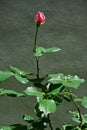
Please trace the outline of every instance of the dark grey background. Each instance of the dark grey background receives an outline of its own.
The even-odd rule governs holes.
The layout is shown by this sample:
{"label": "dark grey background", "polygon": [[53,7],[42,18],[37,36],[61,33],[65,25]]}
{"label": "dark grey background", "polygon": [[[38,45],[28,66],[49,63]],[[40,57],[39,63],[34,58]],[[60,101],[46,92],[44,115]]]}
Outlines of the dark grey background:
{"label": "dark grey background", "polygon": [[[40,62],[41,67],[42,75],[49,73],[56,73],[61,72],[65,74],[77,75],[87,80],[87,1],[85,0],[29,0],[0,0],[0,70],[9,70],[9,65],[12,65],[29,72],[35,71],[36,66],[35,65],[35,61],[33,56],[32,49],[34,41],[35,29],[34,17],[38,10],[43,11],[46,16],[46,23],[40,27],[38,38],[38,44],[45,47],[53,47],[57,46],[63,50],[55,54],[48,55],[43,56]],[[31,97],[21,98],[13,98],[5,96],[6,97],[0,97],[0,125],[8,125],[18,123],[25,123],[22,119],[22,114],[33,114],[33,110],[35,99]],[[59,106],[57,113],[52,116],[53,125],[56,127],[64,121],[70,121],[68,114],[65,113],[69,107],[71,111],[74,107],[70,105],[65,103]],[[20,92],[30,85],[23,85],[19,83],[13,78],[10,78],[5,84],[1,84],[0,87],[8,88],[9,89],[13,89]],[[87,95],[87,81],[78,89],[76,93],[81,96]]]}

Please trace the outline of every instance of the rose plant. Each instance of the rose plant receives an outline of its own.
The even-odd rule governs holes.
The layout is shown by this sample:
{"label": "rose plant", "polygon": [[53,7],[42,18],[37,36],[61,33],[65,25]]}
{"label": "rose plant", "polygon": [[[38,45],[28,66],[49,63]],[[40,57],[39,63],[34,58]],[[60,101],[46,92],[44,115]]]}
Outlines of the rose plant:
{"label": "rose plant", "polygon": [[[85,96],[81,98],[76,96],[71,89],[78,89],[81,83],[82,83],[86,80],[79,78],[76,74],[75,76],[67,75],[66,75],[62,73],[51,74],[47,74],[42,77],[40,75],[40,69],[39,60],[41,57],[43,55],[47,53],[52,53],[60,51],[61,49],[57,47],[47,48],[37,45],[37,37],[38,31],[41,25],[45,23],[45,16],[43,12],[38,11],[38,12],[35,17],[36,28],[35,37],[34,43],[33,50],[34,55],[36,64],[36,72],[31,73],[20,70],[20,69],[13,66],[10,66],[10,70],[8,71],[0,71],[0,83],[2,83],[8,79],[13,76],[20,82],[24,84],[31,83],[32,83],[32,86],[26,88],[24,91],[20,92],[21,93],[12,90],[8,90],[6,89],[0,88],[0,96],[4,96],[2,95],[21,97],[27,95],[36,97],[36,103],[34,109],[34,111],[36,115],[36,117],[34,117],[31,115],[25,115],[23,113],[23,118],[27,123],[28,121],[28,125],[16,124],[17,125],[4,126],[0,126],[0,130],[45,130],[45,128],[49,127],[50,130],[87,130],[87,114],[84,114],[82,113],[80,108],[82,107],[86,109],[87,107],[87,96]],[[75,108],[76,108],[75,111],[66,110],[72,115],[72,120],[77,123],[74,124],[74,125],[69,122],[67,123],[64,122],[61,129],[59,125],[57,128],[53,128],[52,123],[51,116],[50,118],[51,113],[57,112],[56,111],[57,109],[56,108],[62,103],[64,99],[66,102],[74,104]]]}

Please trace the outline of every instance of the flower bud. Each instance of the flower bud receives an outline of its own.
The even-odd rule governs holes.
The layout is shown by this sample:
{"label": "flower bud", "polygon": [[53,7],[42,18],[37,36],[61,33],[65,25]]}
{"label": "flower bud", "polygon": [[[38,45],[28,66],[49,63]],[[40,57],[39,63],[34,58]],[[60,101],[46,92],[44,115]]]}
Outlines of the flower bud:
{"label": "flower bud", "polygon": [[45,22],[45,16],[43,12],[38,11],[38,12],[35,17],[35,22],[38,24],[44,24]]}

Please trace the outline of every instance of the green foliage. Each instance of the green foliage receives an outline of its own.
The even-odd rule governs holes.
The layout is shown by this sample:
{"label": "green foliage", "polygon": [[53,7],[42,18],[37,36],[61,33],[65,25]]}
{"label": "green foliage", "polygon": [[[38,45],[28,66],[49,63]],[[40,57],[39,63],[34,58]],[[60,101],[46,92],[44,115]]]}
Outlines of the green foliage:
{"label": "green foliage", "polygon": [[47,48],[41,47],[36,47],[36,49],[34,55],[37,57],[39,57],[46,53],[51,53],[56,52],[61,50],[61,49],[56,47],[45,49]]}
{"label": "green foliage", "polygon": [[10,68],[13,73],[16,73],[22,76],[27,76],[25,75],[30,74],[20,69],[10,65]]}
{"label": "green foliage", "polygon": [[11,71],[13,72],[16,79],[20,82],[24,84],[27,84],[29,82],[29,78],[28,80],[27,75],[28,75],[30,74],[26,72],[15,67],[11,66],[10,67]]}
{"label": "green foliage", "polygon": [[56,74],[48,74],[48,78],[50,79],[47,81],[53,84],[62,84],[62,81],[64,77],[64,74],[60,73]]}
{"label": "green foliage", "polygon": [[0,130],[31,130],[29,129],[28,128],[26,125],[19,124],[13,124],[15,125],[5,126],[0,126]]}
{"label": "green foliage", "polygon": [[[55,100],[42,99],[41,101],[40,99],[39,106],[40,111],[44,112],[45,117],[46,116],[50,113],[52,113],[56,111],[56,105],[54,101]],[[52,107],[51,108],[51,106],[52,106]]]}
{"label": "green foliage", "polygon": [[22,76],[18,74],[14,74],[15,78],[20,82],[24,84],[27,84],[29,81],[27,78],[23,77]]}
{"label": "green foliage", "polygon": [[74,102],[75,101],[76,102],[80,102],[83,107],[86,108],[87,108],[87,96],[82,97],[84,98],[75,98]]}
{"label": "green foliage", "polygon": [[34,121],[34,117],[33,117],[29,115],[24,115],[23,118],[24,120],[30,122]]}
{"label": "green foliage", "polygon": [[49,94],[55,95],[61,92],[62,89],[63,91],[64,87],[62,85],[59,87],[55,88],[47,94],[51,95]]}
{"label": "green foliage", "polygon": [[27,95],[34,96],[43,96],[45,94],[43,92],[39,92],[35,87],[29,87],[24,91]]}
{"label": "green foliage", "polygon": [[48,74],[48,75],[49,80],[47,81],[53,84],[60,84],[60,83],[64,86],[71,88],[75,88],[76,90],[80,85],[80,84],[84,82],[84,79],[80,79],[79,77],[75,75],[76,76],[67,75],[67,76],[61,73],[57,74]]}
{"label": "green foliage", "polygon": [[0,96],[6,95],[10,96],[23,97],[24,95],[25,94],[21,93],[11,90],[9,90],[1,88],[0,91]]}
{"label": "green foliage", "polygon": [[12,130],[16,127],[5,126],[0,126],[0,130]]}
{"label": "green foliage", "polygon": [[69,111],[70,114],[72,114],[72,120],[78,123],[80,123],[80,119],[79,114],[77,111]]}
{"label": "green foliage", "polygon": [[77,126],[75,126],[70,123],[66,123],[63,125],[63,129],[66,130],[82,130]]}
{"label": "green foliage", "polygon": [[85,95],[82,100],[82,106],[85,108],[87,108],[87,97]]}
{"label": "green foliage", "polygon": [[14,75],[12,72],[6,71],[0,71],[0,83],[4,82],[5,81]]}
{"label": "green foliage", "polygon": [[[83,130],[87,130],[84,128],[87,128],[87,114],[83,114],[79,115],[80,114],[76,111],[69,111],[70,114],[72,114],[72,120],[80,124],[81,123],[80,129]],[[80,115],[81,117],[83,119],[80,119]],[[82,120],[82,121],[81,122],[81,120]]]}
{"label": "green foliage", "polygon": [[8,71],[0,71],[0,83],[1,83],[5,81],[10,78],[10,77],[15,76],[16,79],[20,82],[24,84],[27,84],[29,81],[29,79],[25,76],[29,74],[28,73],[21,70],[15,67],[11,66],[10,65],[11,71],[12,72]]}
{"label": "green foliage", "polygon": [[[78,88],[82,82],[83,84],[85,80],[78,77],[77,75],[73,76],[69,75],[65,75],[62,73],[52,74],[48,74],[41,78],[39,72],[40,69],[39,64],[39,57],[47,53],[53,53],[61,50],[61,49],[56,47],[48,48],[41,47],[37,46],[36,42],[37,40],[37,36],[38,30],[40,26],[40,22],[39,25],[37,23],[34,46],[33,49],[34,54],[36,61],[36,65],[37,69],[36,73],[29,73],[22,70],[13,66],[10,66],[10,71],[0,71],[0,83],[2,83],[8,79],[13,76],[21,83],[26,84],[30,82],[31,82],[33,87],[29,87],[27,88],[23,91],[24,93],[21,93],[11,90],[0,88],[0,96],[6,95],[11,96],[21,97],[25,95],[23,94],[25,93],[26,94],[30,96],[35,96],[37,100],[36,99],[36,104],[34,108],[34,111],[38,119],[35,120],[35,118],[29,115],[24,115],[23,118],[25,122],[26,120],[28,124],[29,123],[30,126],[29,127],[25,125],[17,124],[9,126],[0,126],[0,130],[44,130],[48,125],[49,124],[50,129],[53,130],[52,124],[51,123],[50,114],[56,112],[56,107],[64,100],[68,102],[70,102],[72,101],[77,110],[78,111],[69,111],[69,112],[72,116],[72,120],[76,122],[77,123],[75,126],[69,123],[65,123],[63,126],[63,130],[83,130],[87,130],[87,114],[82,114],[79,107],[78,102],[85,108],[87,108],[87,98],[85,95],[82,99],[77,97],[71,92],[70,88],[73,88],[78,89]],[[56,128],[56,130],[62,130],[61,128]],[[36,76],[32,78],[31,78],[28,76]]]}

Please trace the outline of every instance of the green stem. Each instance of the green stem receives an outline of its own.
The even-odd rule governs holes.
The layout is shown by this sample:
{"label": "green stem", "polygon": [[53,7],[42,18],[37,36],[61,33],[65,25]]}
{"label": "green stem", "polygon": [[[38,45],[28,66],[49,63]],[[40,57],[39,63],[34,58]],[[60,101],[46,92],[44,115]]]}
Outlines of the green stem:
{"label": "green stem", "polygon": [[[37,23],[36,25],[36,29],[35,36],[34,45],[33,52],[37,51],[36,50],[37,44],[37,37],[38,31],[40,24]],[[39,77],[39,69],[40,71],[39,66],[39,58],[37,57],[35,57],[36,61],[36,65],[37,73],[36,75],[38,79]]]}
{"label": "green stem", "polygon": [[39,64],[39,58],[37,57],[35,57],[36,59],[37,71],[37,76],[36,74],[37,78],[39,78],[39,69],[40,71]]}
{"label": "green stem", "polygon": [[[79,114],[80,122],[79,126],[80,128],[83,122],[82,116],[81,113],[79,106],[74,100],[72,96],[73,95],[70,96],[71,100],[76,108]],[[69,88],[68,91],[70,92]]]}
{"label": "green stem", "polygon": [[73,97],[71,97],[71,99],[75,106],[78,111],[80,120],[79,128],[81,126],[83,121],[80,109],[78,104],[74,101]]}
{"label": "green stem", "polygon": [[36,24],[36,30],[35,35],[34,46],[33,51],[37,50],[36,49],[37,44],[36,46],[37,38],[38,30],[40,25]]}

